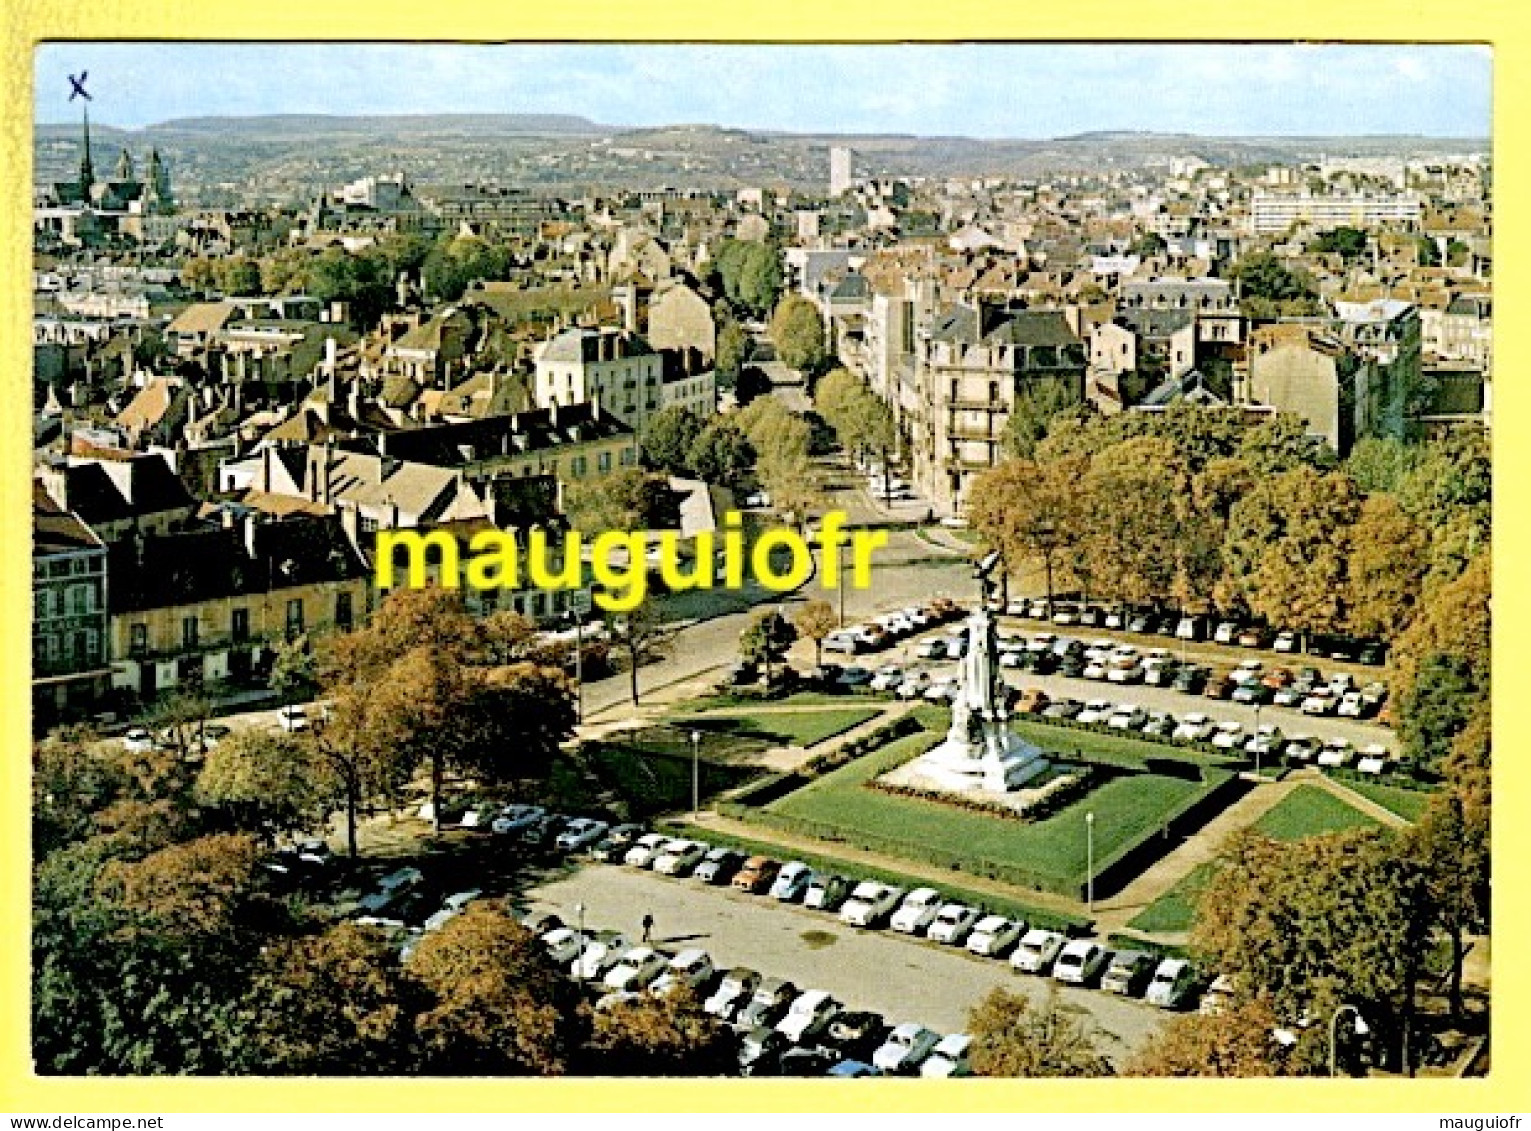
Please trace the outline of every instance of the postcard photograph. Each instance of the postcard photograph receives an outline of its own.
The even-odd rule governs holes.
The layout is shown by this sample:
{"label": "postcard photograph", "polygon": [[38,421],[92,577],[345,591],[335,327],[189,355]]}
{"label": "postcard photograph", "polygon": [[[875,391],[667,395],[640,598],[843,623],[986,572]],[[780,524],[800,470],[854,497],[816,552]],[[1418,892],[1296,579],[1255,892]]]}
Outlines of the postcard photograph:
{"label": "postcard photograph", "polygon": [[37,1077],[1356,1078],[1391,1085],[1489,1075],[1494,51],[1481,44],[988,42],[885,44],[54,42],[33,56],[30,1060]]}

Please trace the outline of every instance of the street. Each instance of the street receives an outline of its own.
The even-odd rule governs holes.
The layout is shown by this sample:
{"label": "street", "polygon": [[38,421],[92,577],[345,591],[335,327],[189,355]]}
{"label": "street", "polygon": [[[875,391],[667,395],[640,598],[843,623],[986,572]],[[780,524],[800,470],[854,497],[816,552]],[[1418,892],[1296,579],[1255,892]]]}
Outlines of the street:
{"label": "street", "polygon": [[[917,940],[889,931],[868,931],[843,926],[836,917],[684,879],[670,879],[632,868],[594,864],[528,891],[527,897],[538,907],[557,912],[569,924],[577,921],[576,905],[583,904],[586,929],[619,929],[637,937],[644,914],[653,915],[655,942],[672,950],[694,945],[707,951],[721,970],[740,965],[793,980],[799,989],[821,989],[833,993],[847,1008],[877,1011],[891,1024],[912,1020],[944,1033],[964,1030],[969,1009],[996,986],[1005,986],[1041,1003],[1053,985],[1050,979],[1017,973],[1004,961],[975,957],[962,950]],[[1172,1015],[1145,1004],[1098,991],[1059,987],[1059,998],[1066,1008],[1086,1014],[1099,1026],[1099,1048],[1116,1062],[1124,1060]]]}

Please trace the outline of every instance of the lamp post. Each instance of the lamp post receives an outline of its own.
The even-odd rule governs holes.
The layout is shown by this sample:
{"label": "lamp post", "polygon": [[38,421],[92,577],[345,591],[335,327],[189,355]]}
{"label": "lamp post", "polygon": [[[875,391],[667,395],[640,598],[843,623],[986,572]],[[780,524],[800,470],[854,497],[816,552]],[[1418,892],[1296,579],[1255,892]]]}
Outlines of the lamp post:
{"label": "lamp post", "polygon": [[1093,831],[1095,820],[1095,815],[1092,811],[1088,811],[1085,816],[1087,839],[1087,904],[1089,912],[1093,915],[1094,905],[1093,843]]}
{"label": "lamp post", "polygon": [[576,974],[577,978],[582,990],[584,985],[583,961],[585,949],[585,936],[584,923],[585,905],[581,902],[575,905],[574,909],[577,917],[578,939],[578,947],[576,961]]}
{"label": "lamp post", "polygon": [[1357,1007],[1347,1004],[1339,1007],[1331,1017],[1329,1039],[1329,1077],[1337,1076],[1337,1051],[1338,1027],[1341,1016],[1348,1012],[1354,1014],[1354,1033],[1358,1036],[1365,1036],[1370,1032],[1369,1028]]}
{"label": "lamp post", "polygon": [[1261,754],[1260,731],[1260,717],[1261,705],[1257,700],[1254,705],[1254,731],[1255,773],[1258,785],[1260,777],[1260,760]]}
{"label": "lamp post", "polygon": [[693,729],[690,734],[693,758],[692,759],[692,821],[697,820],[699,807],[699,748],[702,736],[700,730]]}

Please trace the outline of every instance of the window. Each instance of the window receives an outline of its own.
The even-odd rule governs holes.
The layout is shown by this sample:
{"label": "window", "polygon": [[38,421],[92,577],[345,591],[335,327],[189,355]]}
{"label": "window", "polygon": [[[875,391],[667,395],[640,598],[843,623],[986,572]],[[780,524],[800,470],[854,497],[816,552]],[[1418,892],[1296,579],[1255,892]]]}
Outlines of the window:
{"label": "window", "polygon": [[85,644],[85,659],[92,663],[98,662],[100,657],[100,635],[95,629],[87,629],[84,634]]}
{"label": "window", "polygon": [[359,521],[359,529],[361,533],[375,533],[379,527],[379,522],[376,517],[362,516]]}
{"label": "window", "polygon": [[304,617],[303,602],[301,598],[294,598],[287,601],[286,610],[286,636],[290,640],[302,634],[304,630]]}
{"label": "window", "polygon": [[247,641],[249,637],[249,610],[245,608],[237,608],[231,611],[231,633],[234,643],[242,643]]}
{"label": "window", "polygon": [[130,634],[129,655],[136,657],[142,656],[148,652],[148,632],[147,623],[133,623],[130,628]]}
{"label": "window", "polygon": [[53,592],[45,589],[34,592],[34,620],[39,621],[50,618],[53,614]]}
{"label": "window", "polygon": [[636,462],[636,455],[635,450],[631,447],[622,448],[620,463],[624,466],[633,466]]}
{"label": "window", "polygon": [[612,467],[611,451],[605,451],[598,454],[598,470],[602,472],[609,472]]}
{"label": "window", "polygon": [[197,616],[187,616],[182,619],[182,645],[186,648],[194,648],[198,645],[199,637],[199,621]]}
{"label": "window", "polygon": [[347,632],[351,630],[353,624],[352,597],[351,592],[340,592],[336,598],[335,625],[340,631]]}
{"label": "window", "polygon": [[92,613],[94,604],[92,587],[87,584],[76,584],[70,586],[67,591],[67,608],[70,616]]}

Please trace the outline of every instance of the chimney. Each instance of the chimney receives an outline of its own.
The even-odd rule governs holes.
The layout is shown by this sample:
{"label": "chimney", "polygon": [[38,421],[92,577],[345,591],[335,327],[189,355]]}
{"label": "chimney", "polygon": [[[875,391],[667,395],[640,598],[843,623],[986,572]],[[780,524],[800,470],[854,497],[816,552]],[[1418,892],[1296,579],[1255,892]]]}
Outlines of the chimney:
{"label": "chimney", "polygon": [[359,378],[349,383],[347,402],[348,412],[353,421],[359,420],[361,412],[361,382]]}
{"label": "chimney", "polygon": [[272,449],[269,444],[262,448],[262,464],[260,489],[268,493],[272,491],[271,471]]}
{"label": "chimney", "polygon": [[243,538],[245,551],[250,558],[254,559],[258,556],[256,546],[256,530],[258,523],[258,515],[253,511],[243,515]]}
{"label": "chimney", "polygon": [[327,505],[332,502],[332,494],[333,434],[327,434],[324,441],[323,458],[323,502]]}

